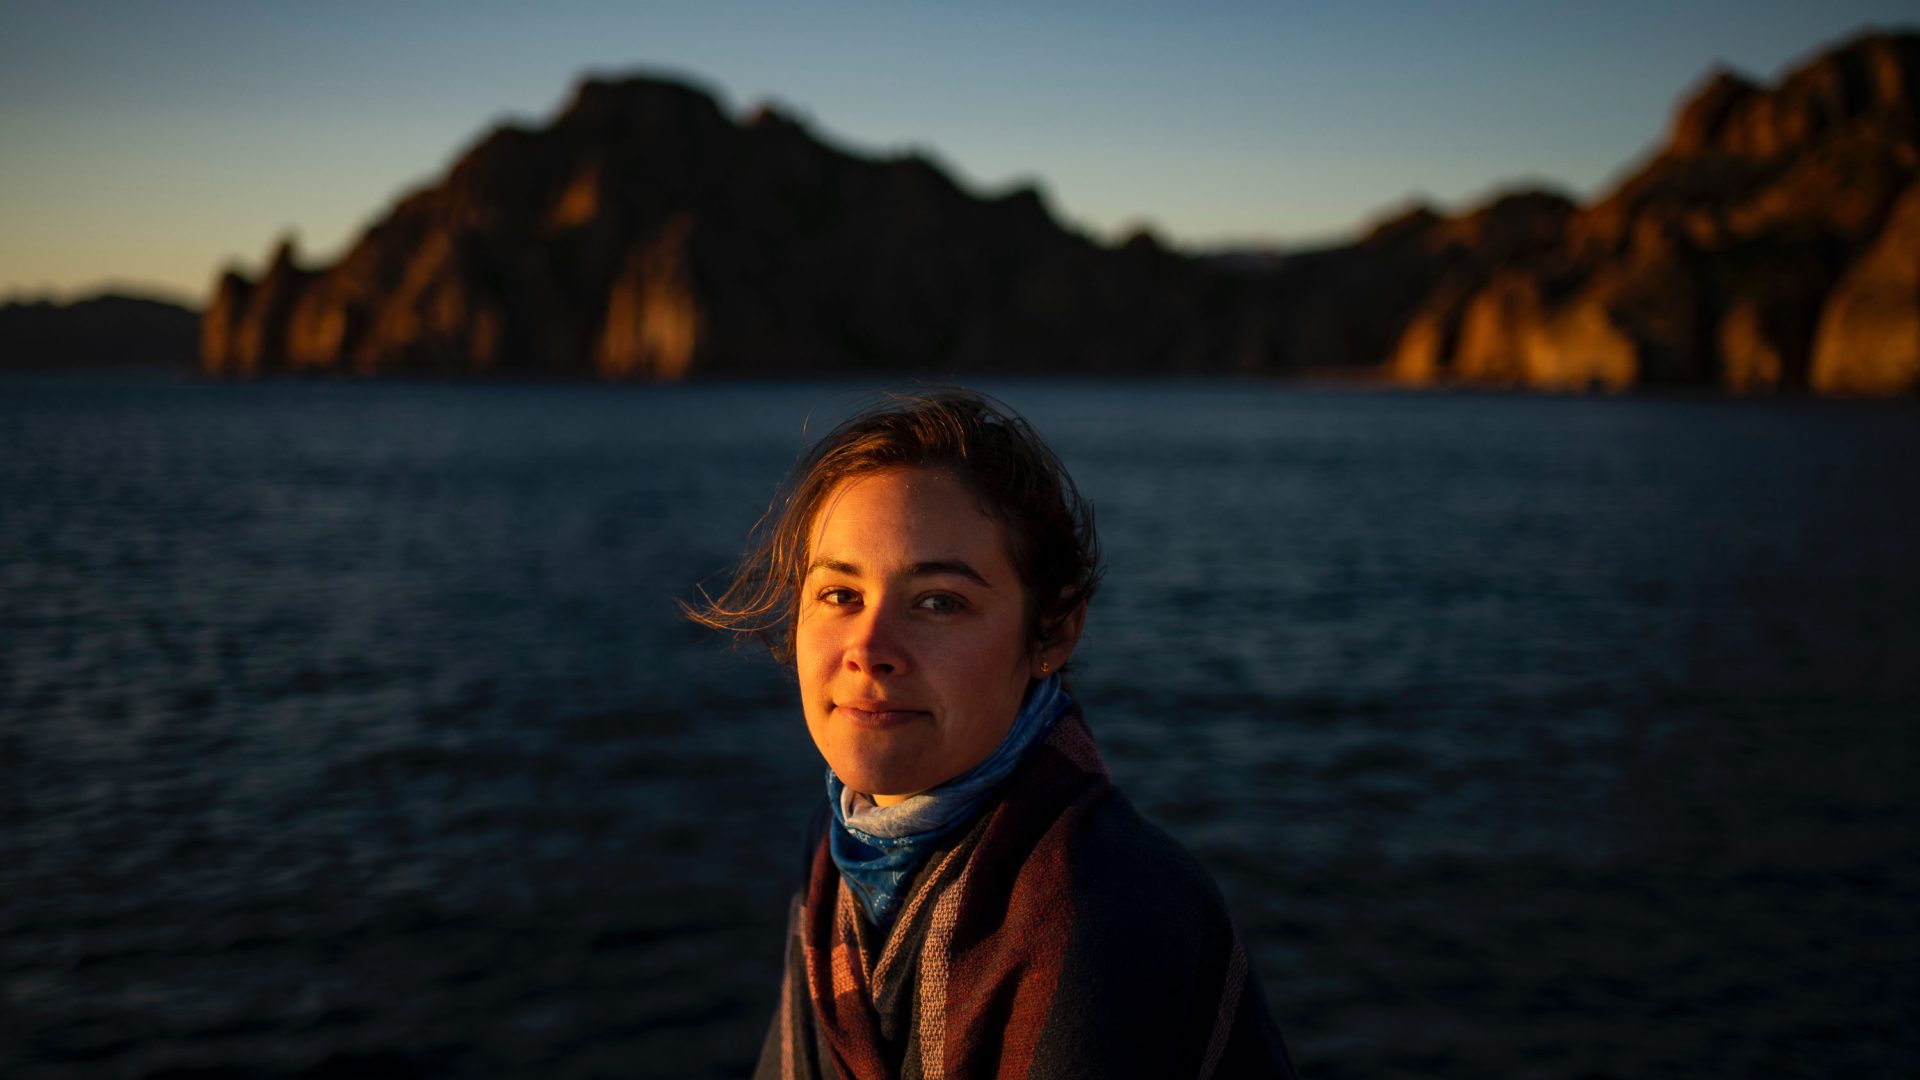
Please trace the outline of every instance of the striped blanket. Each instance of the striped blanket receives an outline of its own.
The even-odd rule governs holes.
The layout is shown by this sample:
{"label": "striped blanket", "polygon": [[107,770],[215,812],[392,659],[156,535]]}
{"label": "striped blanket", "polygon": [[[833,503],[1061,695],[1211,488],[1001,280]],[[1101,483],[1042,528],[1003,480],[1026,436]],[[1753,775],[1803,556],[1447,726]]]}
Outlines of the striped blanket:
{"label": "striped blanket", "polygon": [[931,855],[912,886],[889,933],[877,930],[839,876],[822,832],[815,837],[804,891],[793,900],[782,1000],[764,1044],[756,1078],[1037,1078],[1187,1078],[1292,1077],[1293,1071],[1257,980],[1210,877],[1175,841],[1140,817],[1114,789],[1076,705],[1028,754],[996,804]]}

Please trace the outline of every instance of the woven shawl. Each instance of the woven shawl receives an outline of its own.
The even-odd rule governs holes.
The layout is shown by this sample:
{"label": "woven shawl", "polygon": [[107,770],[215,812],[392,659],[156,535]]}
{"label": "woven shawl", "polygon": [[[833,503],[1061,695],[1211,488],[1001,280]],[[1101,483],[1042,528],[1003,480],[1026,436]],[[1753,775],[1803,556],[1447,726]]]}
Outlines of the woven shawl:
{"label": "woven shawl", "polygon": [[814,839],[807,880],[792,904],[782,996],[755,1075],[764,1080],[922,1078],[1167,1078],[1292,1077],[1292,1067],[1242,946],[1210,877],[1177,843],[1141,818],[1114,789],[1076,705],[1028,753],[997,801],[928,857],[888,933],[876,929],[839,876],[822,834]]}

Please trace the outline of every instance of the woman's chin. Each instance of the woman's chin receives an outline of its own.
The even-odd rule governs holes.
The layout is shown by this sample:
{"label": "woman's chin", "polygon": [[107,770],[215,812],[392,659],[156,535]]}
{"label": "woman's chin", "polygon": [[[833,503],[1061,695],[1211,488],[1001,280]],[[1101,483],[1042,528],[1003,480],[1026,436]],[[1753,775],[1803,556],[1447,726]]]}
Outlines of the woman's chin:
{"label": "woman's chin", "polygon": [[923,763],[900,760],[898,755],[875,751],[873,747],[859,747],[827,755],[828,762],[842,782],[857,792],[874,796],[904,796],[922,791],[937,784],[940,779],[931,777]]}
{"label": "woman's chin", "polygon": [[846,785],[856,791],[877,798],[900,798],[923,791],[935,784],[920,782],[909,774],[884,768],[865,768],[856,766],[845,771],[835,766],[835,772]]}
{"label": "woman's chin", "polygon": [[920,782],[928,772],[927,749],[917,732],[897,728],[877,731],[830,720],[824,727],[812,730],[817,750],[843,783],[856,791],[867,794],[911,793],[925,788]]}

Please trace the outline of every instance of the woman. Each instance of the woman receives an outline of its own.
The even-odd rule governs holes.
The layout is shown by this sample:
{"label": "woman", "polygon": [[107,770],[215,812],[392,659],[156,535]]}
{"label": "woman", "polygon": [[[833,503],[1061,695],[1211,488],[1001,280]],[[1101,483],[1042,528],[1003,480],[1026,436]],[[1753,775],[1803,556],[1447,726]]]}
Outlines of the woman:
{"label": "woman", "polygon": [[1214,884],[1193,859],[1114,790],[1077,705],[1061,682],[1101,574],[1091,512],[1054,456],[1027,423],[976,394],[958,391],[897,400],[847,421],[811,448],[728,589],[689,612],[704,624],[760,637],[796,674],[808,730],[827,764],[827,798],[817,815],[800,890],[792,905],[784,992],[755,1075],[759,1077],[1264,1077],[1293,1075],[1281,1038]]}

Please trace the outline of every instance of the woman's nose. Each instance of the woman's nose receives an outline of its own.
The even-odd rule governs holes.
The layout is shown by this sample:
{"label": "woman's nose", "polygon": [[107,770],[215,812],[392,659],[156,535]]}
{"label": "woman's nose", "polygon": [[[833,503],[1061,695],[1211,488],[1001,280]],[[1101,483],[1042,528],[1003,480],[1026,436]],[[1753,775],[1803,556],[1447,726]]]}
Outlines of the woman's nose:
{"label": "woman's nose", "polygon": [[885,611],[882,605],[874,604],[853,622],[844,660],[849,670],[870,675],[899,675],[907,668],[906,645],[896,618]]}

